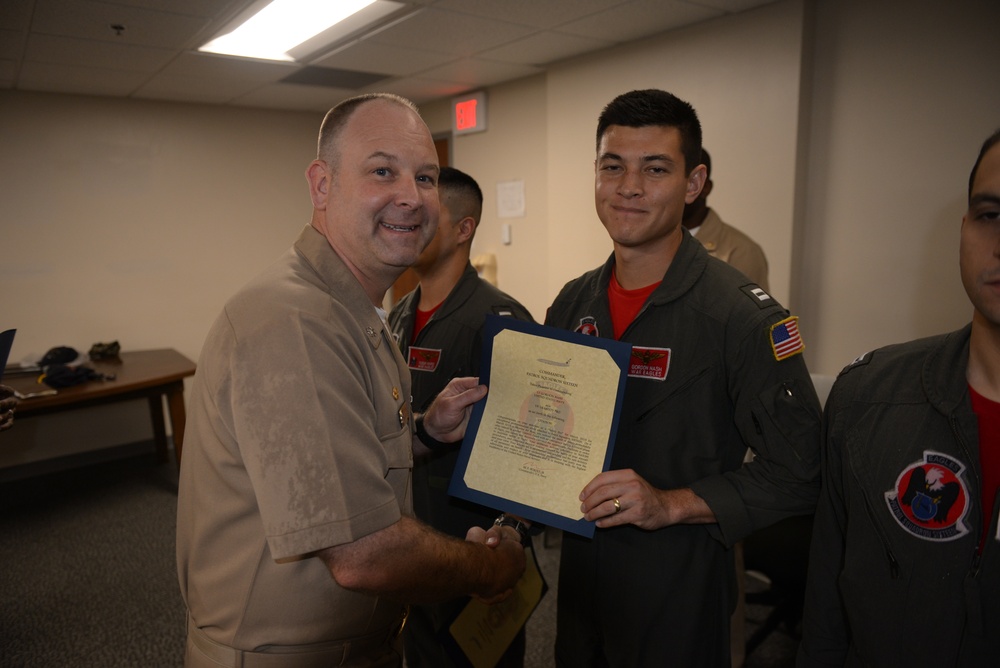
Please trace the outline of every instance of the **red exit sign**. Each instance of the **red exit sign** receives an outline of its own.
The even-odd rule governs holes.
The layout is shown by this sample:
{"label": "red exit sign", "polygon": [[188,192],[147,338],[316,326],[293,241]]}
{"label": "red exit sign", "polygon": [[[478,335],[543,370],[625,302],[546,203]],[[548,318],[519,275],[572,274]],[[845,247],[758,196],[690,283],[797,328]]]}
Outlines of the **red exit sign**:
{"label": "red exit sign", "polygon": [[487,130],[486,97],[485,90],[476,93],[454,98],[452,102],[452,128],[454,134],[465,134]]}

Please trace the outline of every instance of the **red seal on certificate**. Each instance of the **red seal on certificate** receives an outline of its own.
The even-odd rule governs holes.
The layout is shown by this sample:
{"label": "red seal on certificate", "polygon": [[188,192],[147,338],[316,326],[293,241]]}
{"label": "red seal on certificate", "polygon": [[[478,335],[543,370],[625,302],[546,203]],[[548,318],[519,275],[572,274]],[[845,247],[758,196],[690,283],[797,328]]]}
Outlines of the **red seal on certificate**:
{"label": "red seal on certificate", "polygon": [[519,416],[525,439],[540,447],[554,447],[563,444],[573,431],[574,417],[573,411],[565,396],[554,390],[538,389],[523,402]]}

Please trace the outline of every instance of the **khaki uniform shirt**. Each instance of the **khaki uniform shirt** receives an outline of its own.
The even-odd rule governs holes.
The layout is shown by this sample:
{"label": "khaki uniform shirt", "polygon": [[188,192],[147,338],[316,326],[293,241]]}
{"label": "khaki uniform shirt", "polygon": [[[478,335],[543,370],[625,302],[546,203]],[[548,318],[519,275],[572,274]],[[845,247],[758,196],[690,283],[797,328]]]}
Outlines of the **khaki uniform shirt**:
{"label": "khaki uniform shirt", "polygon": [[215,642],[243,650],[308,645],[369,634],[388,628],[400,617],[401,604],[340,588],[314,551],[351,542],[393,524],[411,509],[410,471],[412,467],[409,373],[382,320],[354,277],[319,232],[306,226],[292,250],[230,300],[207,336],[192,389],[179,486],[177,552],[180,586],[194,624]]}
{"label": "khaki uniform shirt", "polygon": [[722,221],[714,210],[709,208],[707,217],[697,231],[695,236],[709,252],[711,256],[716,257],[739,270],[765,291],[769,291],[768,278],[768,264],[762,248],[746,234]]}

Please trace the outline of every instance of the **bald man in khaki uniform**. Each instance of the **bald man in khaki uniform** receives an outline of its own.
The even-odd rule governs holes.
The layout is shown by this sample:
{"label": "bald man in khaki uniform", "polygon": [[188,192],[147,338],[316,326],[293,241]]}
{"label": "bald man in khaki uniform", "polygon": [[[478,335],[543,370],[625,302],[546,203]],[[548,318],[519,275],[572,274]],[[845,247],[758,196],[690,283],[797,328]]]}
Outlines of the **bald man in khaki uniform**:
{"label": "bald man in khaki uniform", "polygon": [[[194,383],[179,489],[177,547],[179,580],[189,616],[185,665],[284,668],[320,666],[401,666],[398,636],[408,602],[442,600],[472,594],[489,601],[503,599],[525,568],[519,534],[511,528],[472,529],[464,542],[438,533],[411,517],[411,475],[414,420],[410,410],[410,375],[389,333],[380,304],[385,291],[432,238],[438,219],[437,162],[430,134],[411,103],[395,96],[377,95],[350,99],[328,113],[320,133],[318,155],[306,172],[314,213],[292,249],[230,300],[208,335]],[[417,436],[448,442],[461,438],[470,404],[486,394],[474,379],[457,379],[417,420]]]}

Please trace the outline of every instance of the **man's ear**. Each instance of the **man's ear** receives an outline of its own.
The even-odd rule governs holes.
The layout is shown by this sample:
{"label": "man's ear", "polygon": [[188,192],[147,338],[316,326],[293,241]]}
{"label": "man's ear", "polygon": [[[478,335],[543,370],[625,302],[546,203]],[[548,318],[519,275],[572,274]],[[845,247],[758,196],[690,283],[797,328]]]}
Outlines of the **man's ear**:
{"label": "man's ear", "polygon": [[469,242],[470,243],[475,233],[476,227],[476,222],[474,218],[470,216],[466,216],[457,223],[457,241],[459,245]]}
{"label": "man's ear", "polygon": [[706,183],[707,179],[707,168],[703,165],[697,165],[688,176],[686,193],[685,198],[685,202],[689,204],[693,203],[698,197]]}
{"label": "man's ear", "polygon": [[306,176],[309,187],[310,196],[314,209],[321,210],[325,210],[327,206],[332,175],[326,162],[321,160],[314,160],[308,167],[306,171]]}
{"label": "man's ear", "polygon": [[713,182],[710,178],[706,178],[706,180],[701,190],[700,197],[707,198],[711,194],[713,187]]}

